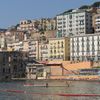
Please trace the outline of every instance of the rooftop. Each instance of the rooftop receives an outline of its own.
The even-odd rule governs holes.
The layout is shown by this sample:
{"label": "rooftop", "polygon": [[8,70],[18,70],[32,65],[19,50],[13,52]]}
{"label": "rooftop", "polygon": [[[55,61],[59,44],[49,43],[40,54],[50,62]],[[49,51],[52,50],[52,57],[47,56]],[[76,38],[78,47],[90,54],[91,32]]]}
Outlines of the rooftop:
{"label": "rooftop", "polygon": [[67,15],[77,13],[88,12],[87,10],[83,9],[71,9],[69,10],[68,10],[62,13],[57,15],[57,16],[62,15]]}

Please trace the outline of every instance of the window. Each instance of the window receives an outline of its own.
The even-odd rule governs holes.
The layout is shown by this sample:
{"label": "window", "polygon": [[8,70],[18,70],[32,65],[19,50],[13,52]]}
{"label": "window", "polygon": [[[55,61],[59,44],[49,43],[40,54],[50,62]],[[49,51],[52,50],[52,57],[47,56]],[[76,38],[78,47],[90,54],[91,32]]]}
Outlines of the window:
{"label": "window", "polygon": [[9,74],[11,70],[10,71],[10,67],[8,70]]}
{"label": "window", "polygon": [[31,68],[29,68],[29,72],[31,72]]}
{"label": "window", "polygon": [[56,53],[56,50],[54,50],[54,53]]}
{"label": "window", "polygon": [[63,53],[63,49],[61,52]]}
{"label": "window", "polygon": [[72,19],[72,15],[69,15],[69,19]]}
{"label": "window", "polygon": [[61,46],[63,49],[64,45],[63,47],[63,42],[61,42]]}
{"label": "window", "polygon": [[51,49],[50,52],[51,53],[53,53]]}
{"label": "window", "polygon": [[62,60],[64,56],[62,54],[61,56]]}
{"label": "window", "polygon": [[5,73],[5,68],[3,68],[3,73]]}

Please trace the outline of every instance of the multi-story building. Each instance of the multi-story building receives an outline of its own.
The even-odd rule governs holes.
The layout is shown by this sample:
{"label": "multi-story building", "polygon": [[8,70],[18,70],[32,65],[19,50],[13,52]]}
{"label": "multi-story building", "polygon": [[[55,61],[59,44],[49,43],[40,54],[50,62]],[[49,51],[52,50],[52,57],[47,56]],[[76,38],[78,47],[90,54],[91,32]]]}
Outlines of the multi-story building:
{"label": "multi-story building", "polygon": [[85,61],[92,60],[96,61],[100,60],[100,34],[91,34],[89,35],[76,36],[72,36],[70,39],[70,57],[71,61]]}
{"label": "multi-story building", "polygon": [[48,53],[49,57],[50,60],[58,59],[65,60],[69,60],[70,58],[70,47],[69,49],[70,45],[70,41],[68,37],[63,37],[61,38],[50,38],[49,41],[49,55]]}
{"label": "multi-story building", "polygon": [[44,19],[34,20],[24,20],[20,21],[20,23],[18,27],[17,28],[18,30],[29,31],[35,31],[46,30],[44,31],[52,30],[56,30],[56,19],[55,18],[49,19],[51,18],[42,18]]}
{"label": "multi-story building", "polygon": [[16,28],[19,30],[27,31],[31,30],[35,30],[35,23],[34,23],[30,20],[24,20],[20,21],[20,23],[18,27]]}
{"label": "multi-story building", "polygon": [[18,41],[18,42],[13,43],[14,49],[14,51],[22,51],[23,49],[23,42],[22,41]]}
{"label": "multi-story building", "polygon": [[100,31],[100,13],[98,13],[94,15],[93,18],[93,25],[94,23],[93,27],[94,25],[94,31],[95,33],[99,33]]}
{"label": "multi-story building", "polygon": [[19,41],[8,43],[7,44],[7,51],[18,51],[29,52],[29,40],[25,41]]}
{"label": "multi-story building", "polygon": [[16,30],[9,30],[5,32],[5,36],[7,44],[8,43],[14,41],[23,41],[24,40],[24,36],[25,32]]}
{"label": "multi-story building", "polygon": [[11,51],[13,52],[4,51],[6,52],[0,52],[0,80],[5,79],[17,78],[21,77],[25,77],[25,73],[26,65],[24,59],[23,53],[21,52]]}
{"label": "multi-story building", "polygon": [[23,51],[23,41],[17,41],[15,42],[7,43],[7,50],[10,51]]}
{"label": "multi-story building", "polygon": [[13,35],[9,32],[5,34],[7,35],[5,36],[6,40],[7,50],[10,51],[23,51],[28,52],[29,50],[29,42],[28,44],[29,41],[28,36],[27,38],[26,33],[21,35],[23,37],[18,39],[17,38],[21,36],[20,35],[20,33],[18,33],[19,36],[16,38],[16,34],[13,34]]}
{"label": "multi-story building", "polygon": [[39,41],[37,40],[30,39],[29,42],[29,57],[34,59],[37,60],[39,59]]}
{"label": "multi-story building", "polygon": [[88,11],[84,10],[76,9],[77,10],[73,10],[67,11],[61,14],[57,15],[57,27],[58,33],[59,33],[63,36],[76,35],[87,34],[92,33],[93,29],[92,28],[92,13]]}
{"label": "multi-story building", "polygon": [[54,18],[43,18],[38,21],[39,23],[38,29],[39,27],[40,31],[41,29],[47,31],[52,30],[56,30],[56,19]]}
{"label": "multi-story building", "polygon": [[48,54],[50,53],[48,53],[49,51],[48,52],[49,44],[48,42],[43,42],[45,43],[39,43],[39,60],[44,61],[48,60],[49,58]]}

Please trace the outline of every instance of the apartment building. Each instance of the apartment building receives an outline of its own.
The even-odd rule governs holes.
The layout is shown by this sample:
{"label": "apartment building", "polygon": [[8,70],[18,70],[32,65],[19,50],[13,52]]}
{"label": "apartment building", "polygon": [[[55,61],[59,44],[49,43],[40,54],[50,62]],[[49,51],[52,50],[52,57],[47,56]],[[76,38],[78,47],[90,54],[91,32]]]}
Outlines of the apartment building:
{"label": "apartment building", "polygon": [[56,19],[54,18],[43,18],[39,20],[38,19],[39,24],[38,28],[41,30],[42,29],[46,31],[52,30],[56,30]]}
{"label": "apartment building", "polygon": [[95,33],[99,33],[100,31],[100,12],[98,13],[96,13],[93,17],[94,30]]}
{"label": "apartment building", "polygon": [[25,40],[23,41],[15,41],[7,43],[7,51],[18,51],[29,52],[29,40]]}
{"label": "apartment building", "polygon": [[88,35],[74,36],[73,35],[70,39],[70,57],[71,61],[89,61],[87,60],[91,61],[90,60],[96,61],[100,60],[100,34],[90,34]]}
{"label": "apartment building", "polygon": [[14,51],[22,51],[23,49],[23,42],[21,41],[15,41],[17,42],[13,43],[14,49]]}
{"label": "apartment building", "polygon": [[24,52],[28,52],[29,59],[30,58],[37,60],[39,59],[39,45],[37,40],[29,39],[21,41],[15,41],[7,43],[7,51],[17,51]]}
{"label": "apartment building", "polygon": [[29,42],[29,57],[34,59],[37,60],[39,59],[39,41],[37,40],[30,39]]}
{"label": "apartment building", "polygon": [[69,60],[70,58],[70,51],[69,53],[70,49],[69,46],[70,48],[70,41],[68,37],[63,37],[61,38],[50,38],[49,41],[49,55],[48,53],[49,57],[49,60],[61,59],[62,60]]}
{"label": "apartment building", "polygon": [[20,42],[19,41],[15,42],[7,43],[7,51],[21,51],[23,47],[23,45],[22,41]]}
{"label": "apartment building", "polygon": [[92,13],[88,11],[84,10],[76,9],[77,10],[73,10],[65,11],[64,13],[57,15],[57,29],[59,33],[63,36],[71,36],[76,35],[87,34],[92,33],[93,29],[92,28]]}
{"label": "apartment building", "polygon": [[25,32],[24,31],[12,30],[8,30],[4,33],[5,35],[6,41],[7,43],[13,41],[23,41],[24,40],[24,36]]}
{"label": "apartment building", "polygon": [[25,77],[25,73],[26,65],[24,59],[23,53],[21,52],[11,51],[13,52],[4,51],[6,52],[2,51],[4,52],[0,52],[0,80],[4,80],[5,78],[5,80],[13,78],[16,78]]}
{"label": "apartment building", "polygon": [[39,43],[39,60],[41,61],[45,61],[49,59],[49,55],[48,57],[49,51],[48,52],[49,48],[49,43],[47,42],[42,42],[44,43]]}
{"label": "apartment building", "polygon": [[30,20],[23,20],[21,21],[20,22],[20,23],[18,27],[16,28],[19,30],[26,31],[31,30],[35,30],[35,23]]}
{"label": "apartment building", "polygon": [[7,48],[8,51],[28,51],[29,50],[28,47],[29,49],[28,44],[28,38],[27,33],[20,31],[12,31],[14,32],[10,31],[8,31],[6,32],[4,38],[5,36],[5,41]]}
{"label": "apartment building", "polygon": [[52,30],[56,30],[56,19],[54,18],[41,18],[43,19],[31,20],[24,20],[20,21],[20,23],[18,27],[17,28],[18,30],[29,31],[35,31],[46,30],[44,31]]}

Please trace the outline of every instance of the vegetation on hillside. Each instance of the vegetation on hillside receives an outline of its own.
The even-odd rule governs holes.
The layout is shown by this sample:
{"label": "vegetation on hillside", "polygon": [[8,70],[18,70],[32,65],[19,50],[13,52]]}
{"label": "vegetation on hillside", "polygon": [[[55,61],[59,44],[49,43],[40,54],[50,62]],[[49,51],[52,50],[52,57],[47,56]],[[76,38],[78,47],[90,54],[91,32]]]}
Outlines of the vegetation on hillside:
{"label": "vegetation on hillside", "polygon": [[84,5],[79,8],[80,9],[88,9],[93,7],[100,8],[100,2],[96,2],[91,5]]}

